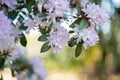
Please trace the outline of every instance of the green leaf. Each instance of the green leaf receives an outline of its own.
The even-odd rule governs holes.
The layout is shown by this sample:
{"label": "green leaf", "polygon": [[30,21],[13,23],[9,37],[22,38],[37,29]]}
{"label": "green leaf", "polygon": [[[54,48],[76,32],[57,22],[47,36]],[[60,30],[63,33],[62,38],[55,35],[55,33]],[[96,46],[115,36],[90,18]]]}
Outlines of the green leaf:
{"label": "green leaf", "polygon": [[76,19],[70,26],[72,28],[74,28],[75,24],[79,24],[81,20],[80,18]]}
{"label": "green leaf", "polygon": [[47,41],[48,39],[47,40],[47,35],[44,34],[42,35],[38,38],[38,41]]}
{"label": "green leaf", "polygon": [[22,25],[18,28],[21,30],[26,30],[28,28],[26,26]]}
{"label": "green leaf", "polygon": [[70,35],[71,34],[75,32],[72,30],[69,31]]}
{"label": "green leaf", "polygon": [[0,57],[0,69],[2,69],[4,65],[5,61],[6,60],[2,57]]}
{"label": "green leaf", "polygon": [[26,47],[27,43],[27,42],[26,38],[24,34],[21,34],[20,38],[20,42],[22,46]]}
{"label": "green leaf", "polygon": [[87,27],[88,25],[89,27],[89,23],[88,20],[84,19],[82,19],[79,24],[79,29],[83,29]]}
{"label": "green leaf", "polygon": [[46,34],[46,29],[44,27],[43,29],[41,25],[39,28],[39,29],[42,34]]}
{"label": "green leaf", "polygon": [[18,12],[17,11],[13,11],[8,13],[8,18],[12,19],[13,21],[15,19],[18,14]]}
{"label": "green leaf", "polygon": [[47,42],[43,44],[41,48],[41,53],[48,51],[48,50],[52,47],[47,44],[50,42]]}
{"label": "green leaf", "polygon": [[27,0],[26,3],[27,6],[31,6],[35,4],[35,0]]}
{"label": "green leaf", "polygon": [[70,38],[72,39],[68,42],[68,46],[71,47],[75,46],[77,44],[76,39],[77,38]]}
{"label": "green leaf", "polygon": [[82,12],[80,5],[78,5],[76,6],[78,13],[80,13]]}
{"label": "green leaf", "polygon": [[42,12],[40,15],[40,17],[44,17],[47,16],[46,12]]}
{"label": "green leaf", "polygon": [[24,19],[21,15],[20,15],[18,19],[19,22],[22,23]]}
{"label": "green leaf", "polygon": [[75,51],[75,55],[77,58],[80,54],[82,50],[82,43],[79,42],[76,47]]}

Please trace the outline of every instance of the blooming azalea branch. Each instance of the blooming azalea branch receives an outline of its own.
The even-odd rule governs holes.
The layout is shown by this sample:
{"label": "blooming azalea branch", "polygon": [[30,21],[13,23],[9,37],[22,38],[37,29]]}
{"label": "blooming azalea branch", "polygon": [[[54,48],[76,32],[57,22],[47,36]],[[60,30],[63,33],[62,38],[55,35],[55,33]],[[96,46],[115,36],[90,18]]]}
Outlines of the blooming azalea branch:
{"label": "blooming azalea branch", "polygon": [[[53,53],[57,53],[61,52],[64,46],[68,46],[71,47],[76,46],[75,52],[75,56],[78,57],[83,48],[86,49],[89,47],[93,46],[100,41],[99,36],[96,30],[99,27],[106,23],[109,19],[110,18],[108,13],[102,8],[94,3],[91,3],[87,0],[70,0],[72,1],[66,0],[30,0],[32,1],[26,0],[1,0],[0,3],[0,21],[1,19],[0,26],[0,59],[2,60],[0,63],[2,68],[7,58],[11,58],[9,59],[13,62],[10,64],[17,64],[14,62],[17,58],[19,63],[19,57],[24,56],[24,55],[19,46],[17,46],[16,41],[20,41],[21,45],[25,46],[26,48],[27,42],[26,38],[24,34],[25,31],[28,35],[29,34],[31,29],[38,29],[41,34],[41,35],[38,39],[38,41],[45,42],[41,48],[41,52],[45,52],[52,48],[53,48]],[[14,67],[16,68],[14,70],[18,72],[18,80],[43,80],[46,75],[45,71],[44,71],[42,62],[36,57],[35,56],[34,60],[27,60],[27,62],[22,61],[18,64],[16,65],[21,65],[19,68]],[[69,28],[69,29],[64,25],[61,24],[66,21],[69,22],[70,23]],[[25,75],[23,72],[24,68],[26,71]],[[73,20],[72,23],[68,21]],[[25,63],[23,65],[20,64]]]}

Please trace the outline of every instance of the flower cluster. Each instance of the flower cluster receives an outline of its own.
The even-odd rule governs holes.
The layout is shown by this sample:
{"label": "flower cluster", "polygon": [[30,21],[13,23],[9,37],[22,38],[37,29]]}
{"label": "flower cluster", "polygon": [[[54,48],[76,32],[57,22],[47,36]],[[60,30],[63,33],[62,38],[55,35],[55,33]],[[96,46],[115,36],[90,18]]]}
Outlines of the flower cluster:
{"label": "flower cluster", "polygon": [[89,21],[91,25],[91,26],[96,27],[94,26],[99,26],[103,25],[106,21],[108,21],[109,17],[108,13],[104,10],[106,9],[100,8],[100,6],[95,4],[96,3],[89,4],[91,3],[87,4],[87,7],[85,7],[81,10],[86,14],[87,14],[87,17],[90,18]]}
{"label": "flower cluster", "polygon": [[[2,11],[0,11],[0,21],[1,19],[0,26],[0,52],[2,52],[6,50],[9,50],[10,46],[14,45],[14,41],[16,36],[15,36],[14,32],[14,28],[11,24],[11,21],[6,17]],[[7,24],[7,25],[6,26],[6,24]]]}
{"label": "flower cluster", "polygon": [[43,61],[41,60],[40,59],[38,56],[35,56],[33,57],[28,61],[29,69],[28,71],[31,71],[31,75],[26,74],[25,72],[21,72],[17,75],[17,79],[20,80],[44,80],[46,78],[47,74],[46,70],[45,72]]}
{"label": "flower cluster", "polygon": [[61,51],[63,47],[63,45],[67,45],[67,43],[69,40],[69,34],[67,30],[68,29],[66,29],[63,27],[58,23],[58,25],[56,22],[55,28],[57,25],[57,30],[50,32],[50,36],[48,38],[49,44],[48,45],[55,47],[53,48],[53,52],[56,53]]}
{"label": "flower cluster", "polygon": [[55,16],[62,17],[63,16],[65,12],[69,10],[69,4],[68,0],[49,0],[44,4],[44,8],[50,13],[48,14],[51,14]]}
{"label": "flower cluster", "polygon": [[[97,33],[94,29],[93,27],[89,27],[87,28],[86,28],[82,30],[77,30],[79,29],[75,30],[76,33],[75,38],[77,38],[77,43],[82,42],[82,40],[84,44],[83,45],[86,50],[88,46],[92,46],[96,44],[99,40],[99,37]],[[78,27],[78,26],[79,25],[75,26]]]}

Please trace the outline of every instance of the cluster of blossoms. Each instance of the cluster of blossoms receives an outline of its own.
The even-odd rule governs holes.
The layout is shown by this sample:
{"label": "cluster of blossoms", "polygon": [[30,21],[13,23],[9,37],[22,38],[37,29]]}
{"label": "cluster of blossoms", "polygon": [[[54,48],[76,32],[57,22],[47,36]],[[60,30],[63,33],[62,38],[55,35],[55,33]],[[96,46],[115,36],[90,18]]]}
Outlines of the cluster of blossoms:
{"label": "cluster of blossoms", "polygon": [[48,11],[50,15],[62,17],[63,16],[65,12],[69,10],[69,4],[68,0],[47,0],[45,4],[44,3],[44,8]]}
{"label": "cluster of blossoms", "polygon": [[54,47],[53,52],[56,53],[60,52],[62,50],[63,46],[63,45],[67,45],[67,44],[69,40],[69,34],[67,30],[68,29],[66,29],[63,27],[58,23],[57,24],[56,22],[55,27],[57,26],[57,30],[50,32],[50,36],[48,38],[49,44],[47,44]]}
{"label": "cluster of blossoms", "polygon": [[0,26],[0,54],[5,55],[6,54],[7,55],[8,53],[8,58],[10,56],[12,60],[13,60],[21,56],[22,54],[20,47],[15,45],[15,39],[18,35],[16,31],[16,28],[11,24],[11,20],[7,18],[8,17],[4,15],[3,11],[0,11],[0,21],[1,19]]}
{"label": "cluster of blossoms", "polygon": [[44,64],[42,60],[39,60],[41,59],[37,56],[32,57],[29,61],[28,64],[29,65],[30,65],[31,74],[32,73],[34,74],[28,75],[31,77],[28,77],[26,73],[22,72],[17,75],[17,79],[20,80],[44,80],[46,78],[47,74],[47,73],[44,68]]}
{"label": "cluster of blossoms", "polygon": [[95,27],[96,26],[100,26],[104,24],[109,18],[109,16],[103,8],[100,8],[100,6],[95,4],[96,3],[89,4],[91,3],[87,4],[87,6],[81,10],[86,14],[87,14],[87,17],[90,18],[89,21],[91,26]]}
{"label": "cluster of blossoms", "polygon": [[[82,30],[77,29],[79,28],[75,29],[76,35],[73,37],[77,38],[77,43],[82,42],[83,40],[84,44],[83,45],[86,50],[88,46],[92,46],[96,44],[99,40],[99,37],[97,33],[94,29],[93,27],[89,27]],[[76,27],[79,27],[77,24]]]}
{"label": "cluster of blossoms", "polygon": [[101,26],[106,22],[109,20],[109,16],[107,12],[102,8],[99,7],[101,6],[94,4],[96,3],[88,3],[88,0],[82,0],[81,2],[82,4],[82,8],[83,6],[82,11],[83,11],[85,16],[88,20],[89,24],[87,27],[87,28],[81,30],[80,28],[79,30],[79,25],[76,24],[75,27],[74,31],[76,32],[75,38],[77,38],[77,43],[82,42],[83,42],[83,45],[86,50],[88,46],[92,46],[96,44],[99,40],[99,37],[97,32],[95,31],[97,27]]}
{"label": "cluster of blossoms", "polygon": [[[11,25],[11,21],[6,17],[2,11],[0,11],[0,21],[1,19],[0,26],[0,52],[3,52],[4,50],[8,50],[10,46],[14,44],[15,37],[14,34],[13,26]],[[6,26],[6,24],[7,24],[7,25]]]}

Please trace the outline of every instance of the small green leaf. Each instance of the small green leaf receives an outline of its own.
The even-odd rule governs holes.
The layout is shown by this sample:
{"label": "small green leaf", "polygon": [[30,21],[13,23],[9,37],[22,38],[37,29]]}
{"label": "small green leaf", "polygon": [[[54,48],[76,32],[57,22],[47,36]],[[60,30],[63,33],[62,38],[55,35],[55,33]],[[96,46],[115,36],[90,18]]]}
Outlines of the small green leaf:
{"label": "small green leaf", "polygon": [[70,26],[72,28],[74,28],[75,24],[79,24],[81,20],[80,18],[76,19]]}
{"label": "small green leaf", "polygon": [[6,60],[2,57],[0,57],[0,69],[2,69],[4,65],[5,61]]}
{"label": "small green leaf", "polygon": [[47,16],[46,12],[42,12],[40,15],[40,17],[44,17]]}
{"label": "small green leaf", "polygon": [[35,0],[26,0],[26,6],[31,6],[35,4]]}
{"label": "small green leaf", "polygon": [[72,30],[69,31],[70,35],[71,34],[75,32]]}
{"label": "small green leaf", "polygon": [[75,55],[77,58],[80,54],[82,50],[82,43],[79,42],[76,47],[75,51]]}
{"label": "small green leaf", "polygon": [[44,52],[48,51],[48,50],[52,47],[47,44],[50,42],[47,42],[43,44],[41,48],[41,53]]}
{"label": "small green leaf", "polygon": [[82,19],[79,24],[79,29],[83,29],[87,27],[89,24],[88,20],[84,19]]}
{"label": "small green leaf", "polygon": [[26,26],[22,25],[18,28],[21,30],[26,30],[28,28]]}
{"label": "small green leaf", "polygon": [[20,42],[22,46],[26,47],[27,43],[27,42],[26,38],[24,34],[21,34],[20,38]]}
{"label": "small green leaf", "polygon": [[44,27],[43,29],[41,25],[39,28],[39,30],[42,34],[46,34],[46,29]]}
{"label": "small green leaf", "polygon": [[45,34],[41,35],[38,39],[38,41],[47,41],[48,39],[47,40],[47,35],[43,35]]}
{"label": "small green leaf", "polygon": [[76,6],[78,13],[80,13],[82,12],[80,5],[78,5]]}
{"label": "small green leaf", "polygon": [[68,42],[68,46],[71,47],[75,46],[77,43],[76,42],[76,38],[70,38],[72,39]]}
{"label": "small green leaf", "polygon": [[13,21],[15,19],[18,14],[18,12],[17,11],[13,11],[8,13],[8,18],[12,19]]}

